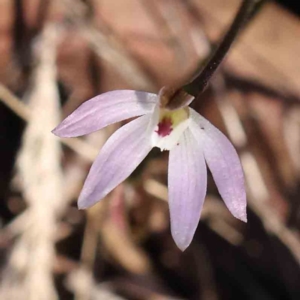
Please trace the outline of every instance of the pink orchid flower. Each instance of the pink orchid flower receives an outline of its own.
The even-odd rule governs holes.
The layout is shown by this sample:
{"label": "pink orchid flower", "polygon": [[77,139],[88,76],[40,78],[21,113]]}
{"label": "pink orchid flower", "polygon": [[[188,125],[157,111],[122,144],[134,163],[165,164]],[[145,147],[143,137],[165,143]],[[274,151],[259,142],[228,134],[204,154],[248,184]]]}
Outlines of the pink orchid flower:
{"label": "pink orchid flower", "polygon": [[111,136],[101,150],[91,168],[78,200],[78,205],[81,210],[93,205],[104,197],[131,174],[147,155],[153,147],[158,147],[162,150],[170,150],[168,173],[169,202],[171,223],[171,232],[176,244],[183,252],[191,242],[198,224],[206,193],[207,183],[206,163],[212,174],[219,192],[230,212],[237,218],[246,222],[246,197],[243,172],[237,153],[228,139],[208,121],[190,107],[186,106],[171,111],[161,107],[159,96],[151,93],[128,90],[120,90],[105,93],[86,101],[53,130],[54,134],[60,137],[75,137],[91,133],[111,124],[130,118],[140,116],[122,127]]}

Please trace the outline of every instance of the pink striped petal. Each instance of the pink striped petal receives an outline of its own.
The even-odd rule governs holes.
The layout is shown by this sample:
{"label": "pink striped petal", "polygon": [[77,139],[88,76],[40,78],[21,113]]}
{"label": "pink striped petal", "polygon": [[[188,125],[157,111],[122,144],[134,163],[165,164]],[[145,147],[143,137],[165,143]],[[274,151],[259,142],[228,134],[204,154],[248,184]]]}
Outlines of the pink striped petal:
{"label": "pink striped petal", "polygon": [[183,134],[178,145],[177,145],[170,151],[168,176],[169,202],[171,221],[171,231],[175,242],[179,248],[183,251],[188,247],[191,242],[198,224],[206,192],[207,180],[207,174],[206,165],[201,148],[188,127]]}
{"label": "pink striped petal", "polygon": [[71,137],[80,136],[91,133],[112,124],[129,118],[151,113],[158,101],[157,95],[150,93],[131,90],[118,90],[105,93],[95,97],[85,102],[80,106],[57,126],[52,132],[56,135],[62,137]]}
{"label": "pink striped petal", "polygon": [[92,166],[86,180],[78,201],[78,208],[83,209],[93,205],[104,197],[131,174],[150,151],[152,147],[150,137],[155,125],[154,123],[152,114],[148,114],[130,122],[119,129],[111,136],[101,150],[98,156]]}
{"label": "pink striped petal", "polygon": [[246,208],[246,196],[243,172],[239,157],[235,149],[226,136],[222,133],[208,121],[192,109],[190,109],[191,121],[191,127],[192,132],[196,138],[200,139],[203,144],[204,157],[212,174],[219,192],[231,213],[237,218],[245,222],[247,221]]}

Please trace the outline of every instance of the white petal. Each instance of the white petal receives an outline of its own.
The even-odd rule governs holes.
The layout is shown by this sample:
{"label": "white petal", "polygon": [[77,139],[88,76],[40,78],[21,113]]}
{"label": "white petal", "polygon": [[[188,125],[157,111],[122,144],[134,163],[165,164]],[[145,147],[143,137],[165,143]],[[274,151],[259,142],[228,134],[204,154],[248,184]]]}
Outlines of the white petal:
{"label": "white petal", "polygon": [[150,136],[154,126],[155,126],[152,121],[152,114],[148,114],[128,123],[115,132],[108,140],[101,150],[101,151],[93,164],[86,180],[78,201],[78,205],[80,209],[86,208],[93,205],[104,197],[131,174],[146,156],[152,148],[151,143]]}
{"label": "white petal", "polygon": [[190,126],[191,130],[195,137],[199,139],[203,145],[204,157],[212,174],[219,192],[231,213],[237,218],[245,222],[247,221],[246,208],[246,196],[243,171],[238,154],[233,146],[226,136],[222,133],[208,121],[192,109],[190,109],[191,117],[192,121]]}
{"label": "white petal", "polygon": [[95,97],[85,102],[80,106],[57,126],[52,132],[61,137],[71,137],[80,136],[91,133],[112,124],[129,118],[151,113],[158,101],[157,95],[150,93],[131,90],[118,90],[105,93]]}
{"label": "white petal", "polygon": [[172,235],[178,247],[183,251],[188,247],[191,242],[198,224],[206,192],[207,180],[207,172],[205,162],[201,148],[198,142],[192,134],[189,127],[183,134],[179,142],[170,152],[168,177],[169,199],[169,203],[171,219],[171,227]]}

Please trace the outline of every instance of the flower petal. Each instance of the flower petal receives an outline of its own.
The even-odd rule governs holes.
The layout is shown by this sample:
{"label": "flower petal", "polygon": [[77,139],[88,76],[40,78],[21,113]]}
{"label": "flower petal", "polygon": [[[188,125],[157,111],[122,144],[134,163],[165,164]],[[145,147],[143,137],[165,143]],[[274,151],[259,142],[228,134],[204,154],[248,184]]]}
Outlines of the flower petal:
{"label": "flower petal", "polygon": [[152,131],[154,127],[152,114],[148,114],[130,122],[119,129],[111,136],[101,150],[98,156],[92,166],[86,180],[78,201],[78,208],[83,209],[93,205],[104,197],[131,174],[150,151],[152,147],[150,137]]}
{"label": "flower petal", "polygon": [[183,134],[179,142],[170,152],[168,177],[169,197],[169,203],[171,219],[171,232],[177,246],[183,251],[188,247],[191,242],[198,224],[206,192],[207,180],[207,173],[205,161],[199,144],[192,134],[188,127]]}
{"label": "flower petal", "polygon": [[207,120],[195,111],[190,108],[191,122],[190,128],[195,137],[202,140],[205,159],[212,174],[219,192],[231,213],[237,218],[245,222],[247,221],[246,206],[247,205],[243,171],[238,154],[233,146],[226,136],[222,133]]}
{"label": "flower petal", "polygon": [[81,105],[71,114],[58,125],[52,132],[56,135],[62,137],[71,137],[80,136],[91,133],[112,124],[129,118],[138,116],[152,112],[158,100],[157,95],[150,93],[131,90],[118,90],[105,93],[95,97],[85,102]]}

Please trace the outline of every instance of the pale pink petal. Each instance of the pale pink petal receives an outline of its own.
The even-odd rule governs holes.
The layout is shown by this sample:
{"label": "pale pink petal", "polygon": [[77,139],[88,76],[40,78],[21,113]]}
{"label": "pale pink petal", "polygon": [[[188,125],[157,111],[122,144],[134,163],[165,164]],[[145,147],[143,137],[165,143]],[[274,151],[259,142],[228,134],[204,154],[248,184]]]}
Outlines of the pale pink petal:
{"label": "pale pink petal", "polygon": [[195,137],[199,139],[203,145],[204,157],[212,174],[219,192],[230,212],[237,218],[245,222],[247,221],[246,206],[246,196],[244,179],[244,175],[238,154],[233,146],[226,136],[222,133],[208,121],[192,109],[190,109],[191,119],[191,130]]}
{"label": "pale pink petal", "polygon": [[148,114],[130,122],[119,129],[111,136],[101,150],[98,156],[92,166],[86,180],[78,201],[78,207],[81,209],[86,208],[93,205],[104,197],[131,174],[146,156],[152,148],[150,137],[155,125],[153,123],[152,118],[153,118],[152,114]]}
{"label": "pale pink petal", "polygon": [[171,232],[177,246],[183,251],[188,247],[191,242],[198,224],[206,192],[207,182],[207,173],[205,161],[199,144],[192,134],[188,127],[183,134],[178,144],[170,151],[168,177],[169,198],[169,202],[171,221]]}
{"label": "pale pink petal", "polygon": [[152,112],[157,102],[158,102],[157,95],[150,93],[131,90],[118,90],[105,93],[95,97],[85,102],[59,124],[52,132],[56,135],[62,137],[71,137],[80,136],[91,133],[112,124],[129,118],[146,114]]}

